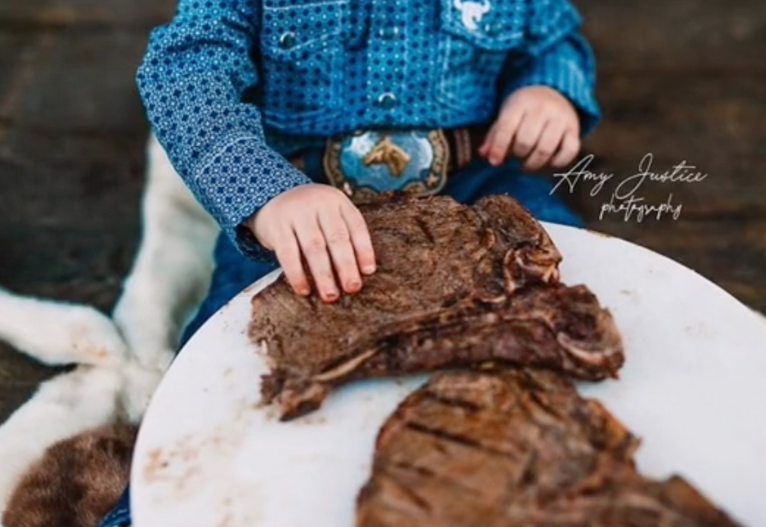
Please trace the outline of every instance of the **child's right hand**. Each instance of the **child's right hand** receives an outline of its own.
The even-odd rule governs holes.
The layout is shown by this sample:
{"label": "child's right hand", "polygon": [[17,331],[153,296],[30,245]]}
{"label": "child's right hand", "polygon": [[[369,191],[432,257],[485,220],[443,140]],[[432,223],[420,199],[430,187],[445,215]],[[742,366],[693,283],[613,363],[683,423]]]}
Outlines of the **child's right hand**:
{"label": "child's right hand", "polygon": [[342,191],[329,185],[311,184],[294,188],[270,200],[250,219],[249,226],[259,243],[267,249],[274,251],[287,279],[297,294],[305,296],[310,294],[311,288],[301,258],[305,259],[321,299],[326,302],[336,301],[340,295],[335,277],[336,273],[344,292],[356,294],[362,287],[361,275],[371,275],[375,270],[375,257],[369,232],[364,218],[358,209]]}

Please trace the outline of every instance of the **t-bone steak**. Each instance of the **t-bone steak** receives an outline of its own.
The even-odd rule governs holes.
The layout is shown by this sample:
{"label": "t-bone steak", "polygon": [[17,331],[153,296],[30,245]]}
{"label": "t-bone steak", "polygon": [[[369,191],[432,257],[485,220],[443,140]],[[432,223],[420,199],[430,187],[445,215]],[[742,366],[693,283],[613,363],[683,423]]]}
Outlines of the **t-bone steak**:
{"label": "t-bone steak", "polygon": [[436,373],[426,385],[408,397],[382,427],[377,440],[371,477],[358,497],[356,527],[660,527],[734,527],[738,525],[679,476],[656,482],[643,477],[635,470],[633,457],[638,441],[597,402],[580,398],[570,380],[550,371],[521,368],[489,372],[469,371]]}
{"label": "t-bone steak", "polygon": [[615,376],[624,359],[621,339],[610,314],[584,286],[566,287],[559,283],[560,254],[540,224],[513,199],[503,196],[486,197],[469,208],[447,197],[417,198],[395,194],[360,206],[370,230],[378,264],[376,274],[366,278],[361,293],[343,296],[337,303],[325,304],[314,294],[304,298],[293,293],[283,276],[252,300],[253,315],[249,332],[251,340],[264,345],[272,370],[261,383],[264,402],[278,402],[282,419],[290,419],[318,408],[332,386],[354,379],[415,373],[456,366],[472,366],[490,361],[555,368],[582,379],[597,380]]}

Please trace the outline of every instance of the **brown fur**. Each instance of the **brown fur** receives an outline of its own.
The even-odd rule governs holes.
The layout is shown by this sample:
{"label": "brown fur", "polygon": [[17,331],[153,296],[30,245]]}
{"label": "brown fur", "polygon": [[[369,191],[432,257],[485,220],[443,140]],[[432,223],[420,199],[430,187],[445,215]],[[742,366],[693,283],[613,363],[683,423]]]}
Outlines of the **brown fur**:
{"label": "brown fur", "polygon": [[106,513],[114,506],[128,483],[130,466],[137,430],[135,426],[116,424],[90,431],[58,443],[49,448],[42,459],[35,463],[25,475],[11,496],[2,519],[4,527],[96,527]]}

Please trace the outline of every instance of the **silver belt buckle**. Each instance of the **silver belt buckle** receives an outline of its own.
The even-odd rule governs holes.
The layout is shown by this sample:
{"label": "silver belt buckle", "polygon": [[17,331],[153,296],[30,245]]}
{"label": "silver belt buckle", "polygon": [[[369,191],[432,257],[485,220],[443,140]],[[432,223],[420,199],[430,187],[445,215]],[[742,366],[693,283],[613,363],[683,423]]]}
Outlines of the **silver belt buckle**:
{"label": "silver belt buckle", "polygon": [[449,149],[445,132],[441,130],[421,131],[416,130],[404,131],[368,130],[328,140],[324,158],[324,167],[329,181],[354,199],[391,191],[401,191],[417,195],[430,195],[440,192],[446,183],[449,160]]}

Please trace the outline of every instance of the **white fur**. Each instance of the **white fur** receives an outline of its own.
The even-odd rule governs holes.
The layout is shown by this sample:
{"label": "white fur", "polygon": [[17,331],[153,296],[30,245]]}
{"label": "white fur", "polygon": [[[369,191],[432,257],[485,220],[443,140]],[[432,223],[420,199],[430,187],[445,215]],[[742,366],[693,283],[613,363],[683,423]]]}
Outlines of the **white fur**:
{"label": "white fur", "polygon": [[164,371],[172,359],[177,348],[179,335],[208,291],[213,268],[213,249],[220,227],[195,199],[172,166],[156,138],[152,135],[148,147],[148,171],[147,186],[143,200],[143,238],[131,273],[124,285],[123,293],[114,311],[114,319],[134,355],[142,365]]}
{"label": "white fur", "polygon": [[122,388],[119,400],[124,419],[133,424],[140,424],[140,423],[153,395],[165,372],[152,367],[146,367],[132,360],[123,366],[120,371],[122,378]]}
{"label": "white fur", "polygon": [[213,252],[220,227],[195,199],[171,164],[165,152],[153,134],[147,146],[147,183],[142,202],[142,217],[143,233],[138,253],[112,317],[128,345],[132,360],[123,367],[124,382],[121,403],[131,422],[139,422],[157,385],[175,355],[181,333],[208,291],[214,265]]}
{"label": "white fur", "polygon": [[125,360],[128,354],[128,350],[116,327],[107,317],[90,307],[19,296],[0,288],[0,339],[8,343],[18,350],[46,364],[53,365],[75,364],[112,365]]}

